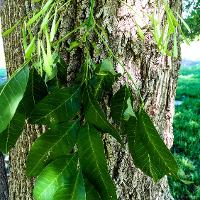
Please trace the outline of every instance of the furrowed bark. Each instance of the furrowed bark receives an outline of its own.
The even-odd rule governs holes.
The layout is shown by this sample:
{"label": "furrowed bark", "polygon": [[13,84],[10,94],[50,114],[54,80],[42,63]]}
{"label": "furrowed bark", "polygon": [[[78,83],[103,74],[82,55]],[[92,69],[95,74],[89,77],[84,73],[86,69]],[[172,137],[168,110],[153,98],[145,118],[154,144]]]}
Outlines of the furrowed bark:
{"label": "furrowed bark", "polygon": [[[169,148],[173,145],[173,137],[172,122],[174,110],[174,99],[179,67],[180,67],[180,59],[174,59],[162,55],[158,51],[151,32],[152,26],[148,17],[154,10],[156,0],[147,1],[135,0],[124,1],[120,0],[96,0],[95,13],[96,22],[101,25],[108,36],[107,42],[115,54],[124,64],[134,80],[142,95],[145,101],[145,108],[153,120],[161,136]],[[105,146],[111,175],[117,187],[118,200],[143,200],[169,200],[174,199],[170,196],[166,177],[156,184],[139,170],[135,168],[130,155],[127,150],[122,150],[118,144],[107,135],[105,138]],[[10,200],[19,199],[32,199],[31,193],[33,184],[31,180],[27,179],[24,172],[26,156],[32,142],[36,137],[37,133],[36,129],[27,125],[26,129],[17,144],[14,150],[10,153],[11,161],[10,194]],[[62,14],[61,31],[60,36],[71,30],[87,17],[89,13],[88,7],[89,3],[88,0],[75,0],[69,9],[63,10]],[[8,71],[11,72],[19,66],[23,61],[22,57],[23,55],[21,48],[21,39],[20,29],[17,32],[5,39],[6,58]],[[14,23],[14,21],[24,16],[26,10],[32,7],[26,2],[18,0],[17,1],[7,0],[2,14],[4,31]],[[82,64],[82,49],[78,50],[68,54],[63,50],[63,55],[65,59],[69,64],[68,80],[71,81]],[[101,56],[93,52],[94,60],[99,61],[106,55],[105,47],[101,40],[97,39],[97,35],[92,35],[91,40],[96,41],[99,48],[103,49]],[[135,20],[140,25],[145,34],[145,39],[143,43],[137,33]],[[170,5],[175,11],[180,12],[181,5],[181,1],[170,1]],[[122,67],[118,64],[116,67],[119,72],[123,71]],[[125,78],[121,79],[116,87],[124,83]],[[163,8],[161,7],[159,11],[163,14]],[[65,47],[66,43],[64,43],[63,48]]]}

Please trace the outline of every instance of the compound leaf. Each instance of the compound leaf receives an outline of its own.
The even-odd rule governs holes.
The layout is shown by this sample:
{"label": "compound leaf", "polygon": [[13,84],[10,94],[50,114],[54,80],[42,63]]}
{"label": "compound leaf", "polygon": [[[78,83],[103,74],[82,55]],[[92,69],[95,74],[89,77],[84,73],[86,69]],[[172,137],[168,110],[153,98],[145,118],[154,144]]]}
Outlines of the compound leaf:
{"label": "compound leaf", "polygon": [[108,200],[112,200],[117,199],[116,194],[116,190],[108,171],[106,160],[104,152],[104,148],[102,140],[100,135],[95,128],[91,126],[87,123],[85,126],[80,129],[78,137],[78,150],[81,168],[82,168],[84,174],[95,187],[103,199]]}
{"label": "compound leaf", "polygon": [[76,142],[78,129],[79,129],[79,121],[75,121],[73,122],[69,122],[56,125],[49,130],[37,139],[33,145],[29,153],[27,161],[27,175],[30,176],[37,176],[46,165],[49,162],[59,156],[66,155],[71,151],[74,146]]}
{"label": "compound leaf", "polygon": [[42,78],[38,73],[35,68],[32,68],[30,71],[29,79],[27,85],[26,92],[25,90],[24,96],[21,102],[22,105],[24,110],[23,111],[27,114],[25,115],[29,116],[33,109],[35,105],[36,104],[41,100],[48,94],[46,85],[45,84]]}
{"label": "compound leaf", "polygon": [[70,87],[68,88],[63,88],[47,96],[41,101],[37,104],[33,111],[31,115],[30,120],[31,123],[40,124],[45,124],[62,122],[67,121],[75,115],[80,109],[80,88]]}
{"label": "compound leaf", "polygon": [[54,196],[53,200],[86,200],[86,194],[85,189],[84,182],[81,170],[79,169],[71,180],[71,181],[66,184],[60,189],[58,190]]}
{"label": "compound leaf", "polygon": [[21,134],[23,130],[25,121],[25,114],[20,112],[17,110],[14,116],[11,121],[8,125],[6,129],[1,133],[0,134],[0,149],[3,153],[7,154],[9,151],[15,144],[17,140]]}
{"label": "compound leaf", "polygon": [[90,94],[89,90],[86,90],[86,100],[87,104],[85,112],[85,116],[87,121],[92,124],[100,130],[104,132],[107,132],[111,134],[117,141],[121,143],[121,139],[119,135],[117,130],[110,124],[106,118],[106,116],[104,112],[103,112],[96,99]]}
{"label": "compound leaf", "polygon": [[84,177],[85,186],[86,196],[86,200],[95,200],[93,199],[97,200],[101,200],[101,198],[95,187],[92,185],[86,177]]}
{"label": "compound leaf", "polygon": [[0,133],[4,131],[6,129],[14,115],[19,104],[23,97],[24,93],[25,92],[29,76],[29,70],[28,66],[25,66],[20,69],[7,81],[3,87],[0,92],[0,111],[1,109],[0,116]]}
{"label": "compound leaf", "polygon": [[160,137],[150,118],[146,112],[142,108],[137,114],[137,119],[132,117],[131,117],[126,125],[126,132],[128,136],[128,145],[134,161],[134,164],[139,168],[145,173],[156,181],[160,179],[165,175],[170,175],[177,176],[178,167],[175,160],[173,156]]}
{"label": "compound leaf", "polygon": [[128,94],[128,90],[126,86],[124,86],[120,88],[115,94],[112,98],[111,101],[111,113],[112,117],[115,121],[119,123],[119,122],[123,120],[123,115],[125,111],[127,104],[127,100],[129,95]]}
{"label": "compound leaf", "polygon": [[66,184],[70,184],[73,177],[77,170],[77,165],[78,159],[77,161],[77,156],[76,154],[73,156],[64,156],[59,158],[52,162],[44,169],[36,180],[33,192],[33,197],[34,195],[35,200],[54,200],[54,196],[56,192]]}

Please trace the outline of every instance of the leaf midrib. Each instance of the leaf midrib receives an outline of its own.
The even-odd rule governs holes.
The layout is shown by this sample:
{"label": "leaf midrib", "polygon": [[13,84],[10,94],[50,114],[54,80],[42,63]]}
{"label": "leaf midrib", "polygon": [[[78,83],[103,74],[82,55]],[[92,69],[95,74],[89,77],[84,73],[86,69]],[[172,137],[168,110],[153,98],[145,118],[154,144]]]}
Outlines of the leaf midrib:
{"label": "leaf midrib", "polygon": [[[119,140],[118,134],[116,133],[115,132],[114,126],[113,128],[112,125],[109,123],[103,118],[102,118],[101,114],[100,114],[98,109],[96,109],[96,107],[94,105],[92,100],[91,100],[89,92],[88,91],[88,95],[90,102],[90,103],[92,107],[96,112],[102,121],[108,125],[110,130],[113,134],[116,134],[116,138],[117,136]],[[104,128],[105,130],[105,127]]]}
{"label": "leaf midrib", "polygon": [[103,182],[104,186],[104,187],[106,190],[108,196],[110,196],[108,191],[107,190],[106,184],[105,183],[100,169],[101,169],[99,166],[99,162],[98,164],[97,159],[93,145],[89,132],[89,125],[87,128],[88,131],[87,132],[90,144],[91,144],[91,148],[93,155],[95,158],[95,162],[97,167],[100,174],[100,176]]}
{"label": "leaf midrib", "polygon": [[40,193],[39,198],[43,195],[50,186],[56,181],[57,181],[58,178],[63,172],[70,164],[73,160],[73,158],[76,156],[73,156],[70,160],[66,162],[66,161],[65,159],[66,166],[60,171],[61,172],[57,174],[59,175],[55,176],[56,177],[52,180],[51,184],[50,184]]}
{"label": "leaf midrib", "polygon": [[65,104],[66,104],[66,102],[72,99],[78,91],[79,89],[79,88],[73,93],[71,93],[73,94],[62,103],[55,108],[56,109],[50,110],[52,111],[45,115],[42,115],[42,117],[34,121],[35,123],[43,119],[44,119],[50,115],[61,107]]}
{"label": "leaf midrib", "polygon": [[[166,163],[165,159],[163,158],[162,154],[160,154],[159,150],[157,148],[154,144],[154,142],[152,142],[151,138],[148,131],[148,126],[147,128],[144,122],[144,117],[142,113],[142,120],[141,121],[145,130],[147,134],[147,136],[151,144],[154,148],[155,150],[163,161],[164,161],[165,165],[165,167],[167,167],[169,171],[171,168],[170,169]],[[148,154],[149,156],[149,153]]]}
{"label": "leaf midrib", "polygon": [[66,134],[63,134],[61,138],[58,140],[57,141],[53,146],[50,147],[48,151],[45,151],[45,152],[41,158],[41,159],[38,160],[34,166],[34,167],[29,174],[30,176],[34,170],[38,168],[36,167],[40,164],[37,163],[42,163],[43,159],[44,161],[44,156],[45,158],[47,153],[48,155],[48,153],[53,151],[51,150],[60,142],[61,142],[64,137],[68,135],[68,134],[74,127],[77,123],[77,122],[78,121],[74,122],[70,128],[64,133]]}

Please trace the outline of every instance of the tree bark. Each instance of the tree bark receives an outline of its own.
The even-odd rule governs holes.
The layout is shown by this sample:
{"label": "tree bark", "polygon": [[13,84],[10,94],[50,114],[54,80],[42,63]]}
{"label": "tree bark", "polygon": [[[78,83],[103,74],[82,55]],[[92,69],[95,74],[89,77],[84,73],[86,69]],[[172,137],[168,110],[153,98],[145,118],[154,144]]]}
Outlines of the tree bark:
{"label": "tree bark", "polygon": [[0,200],[7,200],[8,198],[8,186],[7,177],[7,173],[5,167],[4,156],[0,151]]}
{"label": "tree bark", "polygon": [[[145,101],[145,108],[153,120],[160,134],[169,148],[173,145],[173,137],[172,122],[174,110],[174,99],[179,67],[180,63],[179,59],[174,59],[161,55],[158,51],[151,32],[151,23],[147,15],[153,13],[156,4],[156,0],[147,1],[135,0],[124,1],[120,0],[96,0],[95,15],[96,20],[104,29],[108,36],[108,42],[115,54],[121,61],[125,63],[127,69],[131,75],[140,91]],[[141,199],[148,200],[169,200],[174,199],[170,196],[166,177],[156,184],[139,170],[135,168],[130,155],[127,150],[122,150],[118,144],[106,135],[105,140],[106,151],[111,175],[117,186],[118,199],[123,200]],[[27,179],[24,172],[26,156],[32,142],[36,136],[36,129],[27,125],[28,129],[24,131],[16,146],[10,154],[11,161],[10,196],[10,200],[19,199],[32,199],[31,192],[33,187],[31,180]],[[88,0],[75,0],[71,8],[63,11],[63,19],[61,23],[61,35],[70,30],[88,15]],[[8,71],[11,72],[19,66],[23,61],[22,57],[23,55],[21,47],[21,37],[20,30],[16,30],[14,34],[5,39],[6,58]],[[10,0],[5,0],[4,9],[2,13],[3,25],[4,30],[11,26],[18,19],[24,16],[26,9],[31,6],[26,2],[19,0],[14,1]],[[76,68],[80,68],[81,62],[81,52],[73,52],[68,55],[64,55],[70,66],[69,81],[73,76]],[[145,33],[145,39],[143,43],[138,36],[136,29],[135,20],[140,25]],[[181,8],[181,1],[170,1],[170,5],[175,11],[180,12]],[[94,58],[97,62],[105,55],[106,50],[99,56],[94,54]],[[93,39],[98,42],[98,48],[104,48],[102,42],[95,37]],[[116,69],[120,72],[124,70],[117,64]],[[122,78],[116,87],[125,82]],[[161,7],[158,11],[163,14],[163,8]]]}

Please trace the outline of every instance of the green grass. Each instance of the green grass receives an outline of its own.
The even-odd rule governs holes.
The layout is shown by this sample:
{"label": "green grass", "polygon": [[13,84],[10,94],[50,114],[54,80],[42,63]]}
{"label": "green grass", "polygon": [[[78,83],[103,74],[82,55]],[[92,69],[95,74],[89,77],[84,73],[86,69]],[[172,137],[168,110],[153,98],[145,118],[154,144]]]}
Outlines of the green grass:
{"label": "green grass", "polygon": [[172,178],[169,178],[170,189],[172,194],[176,200],[200,200],[200,67],[193,67],[189,68],[182,68],[179,78],[176,99],[179,100],[183,100],[183,103],[179,106],[176,107],[176,113],[174,119],[174,145],[172,151],[180,167],[179,174],[180,180],[176,180]]}

